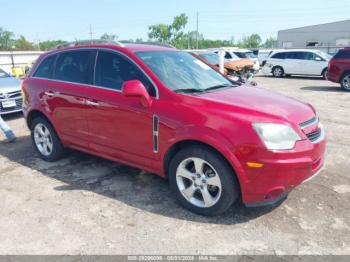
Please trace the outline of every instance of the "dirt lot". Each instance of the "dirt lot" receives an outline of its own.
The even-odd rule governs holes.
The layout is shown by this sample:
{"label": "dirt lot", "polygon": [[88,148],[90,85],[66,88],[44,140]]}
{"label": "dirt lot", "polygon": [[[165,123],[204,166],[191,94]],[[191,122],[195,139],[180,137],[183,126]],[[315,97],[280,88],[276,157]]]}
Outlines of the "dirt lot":
{"label": "dirt lot", "polygon": [[0,254],[350,254],[350,135],[350,93],[342,92],[338,86],[320,79],[304,78],[275,79],[268,77],[258,77],[257,80],[261,86],[313,104],[318,111],[328,136],[328,148],[326,166],[323,172],[313,180],[299,187],[291,193],[288,199],[278,206],[249,209],[237,204],[221,217],[207,218],[195,215],[178,206],[170,192],[167,182],[158,177],[139,170],[73,151],[66,159],[53,163],[45,163],[37,157],[31,144],[28,131],[20,114],[6,118],[19,137],[19,141],[12,145],[0,144]]}

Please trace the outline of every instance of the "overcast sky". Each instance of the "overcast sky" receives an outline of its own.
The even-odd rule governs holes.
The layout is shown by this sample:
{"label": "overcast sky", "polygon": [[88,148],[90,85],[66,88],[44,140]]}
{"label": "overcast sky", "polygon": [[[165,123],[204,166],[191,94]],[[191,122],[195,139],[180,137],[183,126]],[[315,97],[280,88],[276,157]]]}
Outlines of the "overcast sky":
{"label": "overcast sky", "polygon": [[199,12],[199,30],[206,38],[217,39],[239,39],[243,36],[253,33],[258,33],[264,38],[277,35],[277,30],[322,23],[350,19],[350,0],[344,0],[277,0],[254,1],[226,0],[132,0],[128,1],[108,0],[54,0],[34,0],[20,1],[0,0],[0,27],[12,31],[18,35],[23,35],[31,41],[39,41],[58,39],[69,40],[89,38],[90,24],[95,38],[99,38],[104,32],[118,35],[120,39],[131,39],[140,38],[147,39],[148,25],[162,23],[171,23],[173,17],[181,13],[186,13],[189,17],[189,22],[186,30],[196,30],[196,13]]}

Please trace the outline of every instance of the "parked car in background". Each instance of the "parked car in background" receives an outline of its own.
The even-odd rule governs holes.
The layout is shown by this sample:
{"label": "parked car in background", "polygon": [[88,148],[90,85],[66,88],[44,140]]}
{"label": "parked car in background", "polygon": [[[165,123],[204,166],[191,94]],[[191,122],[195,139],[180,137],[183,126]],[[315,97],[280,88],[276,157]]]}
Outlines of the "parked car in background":
{"label": "parked car in background", "polygon": [[[235,81],[243,83],[249,83],[255,85],[257,84],[254,80],[254,62],[249,59],[242,59],[228,62],[224,62],[224,75]],[[188,50],[188,52],[197,58],[203,61],[209,65],[217,71],[219,71],[219,67],[220,59],[219,55],[209,50]]]}
{"label": "parked car in background", "polygon": [[8,114],[22,111],[22,104],[21,85],[21,81],[11,76],[7,73],[1,69],[0,70],[0,115]]}
{"label": "parked car in background", "polygon": [[255,55],[253,51],[246,49],[233,49],[232,52],[237,56],[242,59],[249,59],[253,61],[254,63],[254,68],[256,71],[260,70],[260,63],[257,56]]}
{"label": "parked car in background", "polygon": [[[213,52],[205,50],[185,50],[189,53],[198,59],[206,63],[212,68],[218,72],[220,73],[219,66],[220,62],[220,58],[219,55]],[[224,71],[224,75],[227,76],[227,70],[225,67]]]}
{"label": "parked car in background", "polygon": [[264,89],[233,83],[201,61],[186,52],[172,48],[152,45],[112,43],[98,44],[82,44],[77,43],[57,48],[41,56],[23,83],[24,105],[24,114],[31,133],[33,144],[41,158],[47,161],[53,161],[63,156],[65,147],[72,148],[143,169],[169,179],[170,186],[179,202],[191,211],[204,215],[215,215],[225,211],[240,198],[248,206],[270,205],[284,199],[291,190],[300,184],[318,174],[324,163],[326,139],[316,111],[312,106]]}
{"label": "parked car in background", "polygon": [[342,88],[346,91],[350,91],[350,47],[339,50],[329,62],[327,78],[328,80],[333,82],[340,83]]}
{"label": "parked car in background", "polygon": [[271,53],[264,66],[262,72],[267,75],[271,74],[275,77],[281,77],[291,75],[302,75],[317,76],[321,76],[326,79],[328,64],[331,56],[326,53],[322,52],[318,50],[299,49],[289,50],[278,50]]}
{"label": "parked car in background", "polygon": [[218,54],[220,50],[223,50],[225,53],[225,60],[226,62],[230,62],[239,60],[244,59],[249,59],[253,61],[254,63],[254,68],[255,72],[257,72],[261,69],[260,68],[259,62],[257,58],[251,50],[241,49],[234,47],[224,47],[224,48],[217,49],[219,48],[213,49],[209,49],[211,50]]}
{"label": "parked car in background", "polygon": [[267,59],[273,51],[274,50],[268,49],[255,49],[257,50],[253,50],[254,55],[256,55],[258,59],[260,66],[261,67],[263,67],[266,62]]}

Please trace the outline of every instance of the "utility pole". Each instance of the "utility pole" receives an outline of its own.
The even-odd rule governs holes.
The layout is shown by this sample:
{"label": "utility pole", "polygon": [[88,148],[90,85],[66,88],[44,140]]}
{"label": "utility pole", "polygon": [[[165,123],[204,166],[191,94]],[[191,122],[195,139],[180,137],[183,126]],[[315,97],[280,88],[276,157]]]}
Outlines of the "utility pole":
{"label": "utility pole", "polygon": [[198,50],[199,46],[199,42],[198,44],[199,38],[199,13],[197,12],[196,27],[196,47]]}
{"label": "utility pole", "polygon": [[92,25],[90,23],[89,32],[91,42],[92,44],[93,36],[92,29]]}

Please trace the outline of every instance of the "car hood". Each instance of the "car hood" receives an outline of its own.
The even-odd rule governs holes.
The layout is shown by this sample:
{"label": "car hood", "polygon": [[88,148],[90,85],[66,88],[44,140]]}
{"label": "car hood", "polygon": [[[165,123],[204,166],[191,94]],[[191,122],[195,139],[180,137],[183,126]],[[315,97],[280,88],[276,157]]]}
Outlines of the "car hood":
{"label": "car hood", "polygon": [[199,97],[219,103],[235,107],[232,111],[244,114],[244,110],[255,111],[249,113],[249,118],[259,118],[260,121],[268,121],[269,118],[278,119],[289,122],[291,121],[298,125],[300,123],[310,119],[315,116],[314,109],[309,105],[292,98],[284,96],[274,92],[258,87],[253,87],[246,85],[242,85],[237,87],[219,90],[201,94]]}
{"label": "car hood", "polygon": [[225,68],[235,70],[239,70],[243,68],[244,67],[252,68],[254,65],[254,61],[253,61],[250,59],[242,59],[240,60],[232,61],[224,64]]}
{"label": "car hood", "polygon": [[0,78],[0,93],[8,93],[17,91],[21,90],[21,81],[18,80],[18,79],[11,77],[7,77],[3,78]]}

